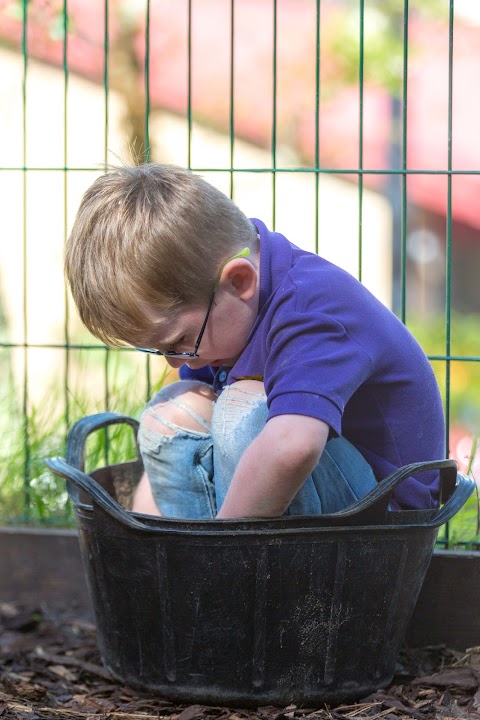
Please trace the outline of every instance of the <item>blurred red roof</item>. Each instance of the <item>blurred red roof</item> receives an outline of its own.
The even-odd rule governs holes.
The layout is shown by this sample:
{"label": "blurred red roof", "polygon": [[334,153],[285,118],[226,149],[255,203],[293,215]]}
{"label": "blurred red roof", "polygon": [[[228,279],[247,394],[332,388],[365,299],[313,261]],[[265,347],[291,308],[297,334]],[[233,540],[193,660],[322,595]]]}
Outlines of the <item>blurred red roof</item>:
{"label": "blurred red roof", "polygon": [[[412,14],[409,25],[409,37],[415,50],[409,56],[407,118],[407,169],[433,172],[407,175],[408,201],[440,214],[447,214],[447,181],[445,171],[448,166],[449,33],[447,23],[421,20]],[[310,0],[283,0],[278,4],[276,43],[276,142],[294,147],[308,163],[314,163],[316,134],[315,109],[316,4]],[[271,147],[274,106],[273,67],[274,39],[273,5],[270,0],[236,0],[234,23],[234,122],[236,134],[266,147]],[[225,0],[196,0],[192,5],[191,44],[191,102],[194,115],[218,127],[229,130],[231,77],[230,46],[231,8]],[[178,0],[174,3],[150,3],[150,96],[154,105],[185,115],[188,107],[188,1]],[[480,171],[480,141],[478,135],[480,115],[480,94],[477,90],[480,73],[480,28],[454,23],[452,121],[452,170]],[[345,89],[320,105],[319,144],[321,166],[339,169],[356,169],[359,161],[359,90],[354,87]],[[103,81],[104,53],[104,14],[95,0],[69,0],[68,8],[72,19],[68,42],[68,69],[99,82]],[[364,95],[363,132],[363,166],[365,170],[384,170],[389,168],[390,106],[386,91],[366,85]],[[48,3],[34,0],[28,26],[28,54],[61,66],[63,59],[63,41],[51,39]],[[454,219],[480,228],[480,174],[452,175],[452,206]],[[22,26],[17,19],[3,14],[0,34],[20,47]],[[111,44],[118,34],[120,0],[109,0],[109,35]],[[142,66],[145,52],[144,19],[142,15],[135,49]],[[365,185],[380,189],[384,181],[381,174],[365,175]],[[332,60],[321,54],[321,77],[332,73]],[[322,11],[322,28],[329,11],[328,4]]]}

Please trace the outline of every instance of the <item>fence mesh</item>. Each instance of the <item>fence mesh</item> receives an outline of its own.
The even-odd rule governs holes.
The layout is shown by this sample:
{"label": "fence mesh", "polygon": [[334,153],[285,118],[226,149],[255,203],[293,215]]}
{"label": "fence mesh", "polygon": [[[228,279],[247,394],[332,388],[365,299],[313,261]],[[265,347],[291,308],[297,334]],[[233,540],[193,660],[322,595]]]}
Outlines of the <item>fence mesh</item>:
{"label": "fence mesh", "polygon": [[[135,414],[155,387],[173,378],[163,366],[125,350],[108,350],[84,332],[63,285],[61,251],[83,191],[110,163],[129,159],[175,161],[203,174],[247,210],[256,208],[256,193],[266,202],[262,215],[284,232],[283,219],[296,214],[300,196],[307,193],[311,250],[328,253],[322,221],[331,197],[346,197],[346,213],[355,217],[354,241],[348,248],[347,268],[377,291],[422,342],[442,385],[447,423],[447,445],[453,455],[452,432],[466,427],[462,461],[472,471],[480,394],[475,388],[470,405],[451,394],[460,382],[480,386],[480,362],[475,335],[480,308],[461,294],[455,273],[456,232],[471,239],[477,228],[455,218],[453,185],[459,177],[476,179],[480,173],[479,157],[466,168],[454,163],[454,92],[465,66],[455,64],[457,16],[453,0],[428,0],[426,17],[419,17],[422,3],[402,2],[264,0],[260,2],[189,0],[140,4],[118,1],[45,3],[24,0],[4,4],[0,48],[5,68],[3,94],[12,101],[11,126],[5,127],[5,149],[0,178],[4,198],[14,198],[2,236],[2,303],[0,307],[0,366],[5,379],[1,400],[2,460],[0,495],[3,522],[71,522],[70,511],[64,491],[42,467],[43,456],[63,452],[67,429],[83,413],[111,409]],[[445,61],[436,81],[445,85],[441,115],[430,114],[443,127],[442,168],[435,156],[427,166],[418,166],[409,143],[419,99],[411,91],[411,65],[419,72],[419,39],[419,28],[428,26],[444,36]],[[429,214],[412,193],[413,178],[435,178],[443,209]],[[372,68],[383,60],[370,54],[375,35],[387,32],[385,61],[396,63],[397,81],[371,80]],[[371,241],[379,197],[388,232],[380,246],[387,259],[372,281],[375,247]],[[388,158],[379,163],[371,147],[373,115],[380,106],[389,129],[384,144]],[[130,440],[104,436],[91,449],[91,462],[111,460],[118,442],[119,452],[132,451]],[[455,543],[478,547],[474,504],[467,523],[455,531]],[[339,49],[332,37],[352,27],[356,50]],[[332,115],[338,118],[337,153],[329,151]],[[429,305],[429,293],[436,296],[435,312],[416,313],[416,303]],[[370,88],[383,82],[381,106],[374,105]],[[356,139],[353,153],[341,152],[342,143],[350,146],[348,126]],[[333,71],[345,77],[336,85],[330,70],[334,50],[338,56]],[[432,272],[444,286],[431,285]],[[349,125],[341,122],[344,113],[351,113]],[[302,146],[303,135],[311,138],[309,147]],[[450,543],[448,527],[440,541]],[[56,296],[51,305],[45,301],[51,291]],[[380,119],[373,134],[382,132]]]}

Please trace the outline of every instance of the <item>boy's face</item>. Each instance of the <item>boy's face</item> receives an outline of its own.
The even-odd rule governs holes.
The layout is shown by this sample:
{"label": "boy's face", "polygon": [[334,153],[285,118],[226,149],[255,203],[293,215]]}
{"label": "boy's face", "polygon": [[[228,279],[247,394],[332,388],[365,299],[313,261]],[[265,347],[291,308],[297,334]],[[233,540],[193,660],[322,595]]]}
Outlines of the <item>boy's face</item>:
{"label": "boy's face", "polygon": [[[186,363],[193,370],[206,366],[232,366],[245,348],[248,336],[256,318],[258,302],[246,302],[233,293],[220,288],[216,294],[200,344],[197,351],[198,357],[191,357],[178,358],[166,356],[167,361],[171,367],[178,368]],[[207,306],[200,308],[187,309],[170,317],[162,318],[157,325],[156,336],[150,346],[161,351],[188,352],[193,351],[207,312]]]}

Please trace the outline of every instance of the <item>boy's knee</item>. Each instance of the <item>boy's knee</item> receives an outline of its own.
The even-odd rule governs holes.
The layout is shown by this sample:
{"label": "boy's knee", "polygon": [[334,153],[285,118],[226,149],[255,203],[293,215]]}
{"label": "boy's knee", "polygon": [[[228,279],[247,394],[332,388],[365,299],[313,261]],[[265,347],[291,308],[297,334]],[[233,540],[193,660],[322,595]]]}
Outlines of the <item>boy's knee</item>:
{"label": "boy's knee", "polygon": [[242,411],[249,411],[266,401],[266,397],[264,384],[260,381],[249,379],[240,380],[226,387],[219,399],[218,404],[225,406],[229,413],[234,413],[238,410],[243,415]]}
{"label": "boy's knee", "polygon": [[161,389],[149,404],[141,420],[143,426],[155,432],[165,435],[174,435],[180,429],[192,430],[198,432],[208,432],[210,427],[213,409],[213,404],[217,396],[213,389],[205,383],[194,380],[186,380],[173,383]]}
{"label": "boy's knee", "polygon": [[258,380],[250,379],[243,379],[245,380],[240,380],[233,383],[228,387],[240,393],[244,392],[246,394],[252,393],[259,396],[265,396],[265,390],[263,382]]}
{"label": "boy's knee", "polygon": [[248,417],[254,426],[258,424],[264,424],[268,413],[264,386],[262,382],[248,379],[235,382],[225,388],[215,405],[214,418],[214,425],[216,434],[221,427],[222,433],[229,432],[234,432],[237,425]]}

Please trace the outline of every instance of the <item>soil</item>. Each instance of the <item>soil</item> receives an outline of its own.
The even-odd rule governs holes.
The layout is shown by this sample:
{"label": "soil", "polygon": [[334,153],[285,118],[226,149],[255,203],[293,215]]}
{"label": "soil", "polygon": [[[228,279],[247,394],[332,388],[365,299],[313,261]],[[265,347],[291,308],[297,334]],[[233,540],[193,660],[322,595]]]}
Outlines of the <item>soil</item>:
{"label": "soil", "polygon": [[480,646],[460,653],[441,646],[401,651],[394,681],[387,689],[378,691],[358,702],[331,707],[260,707],[255,710],[197,705],[177,705],[167,698],[143,693],[113,681],[102,666],[96,645],[94,625],[72,613],[25,607],[0,602],[0,720],[81,720],[151,720],[161,718],[169,720],[313,720],[377,719],[394,720],[413,718],[417,720],[455,720],[459,718],[480,719]]}

